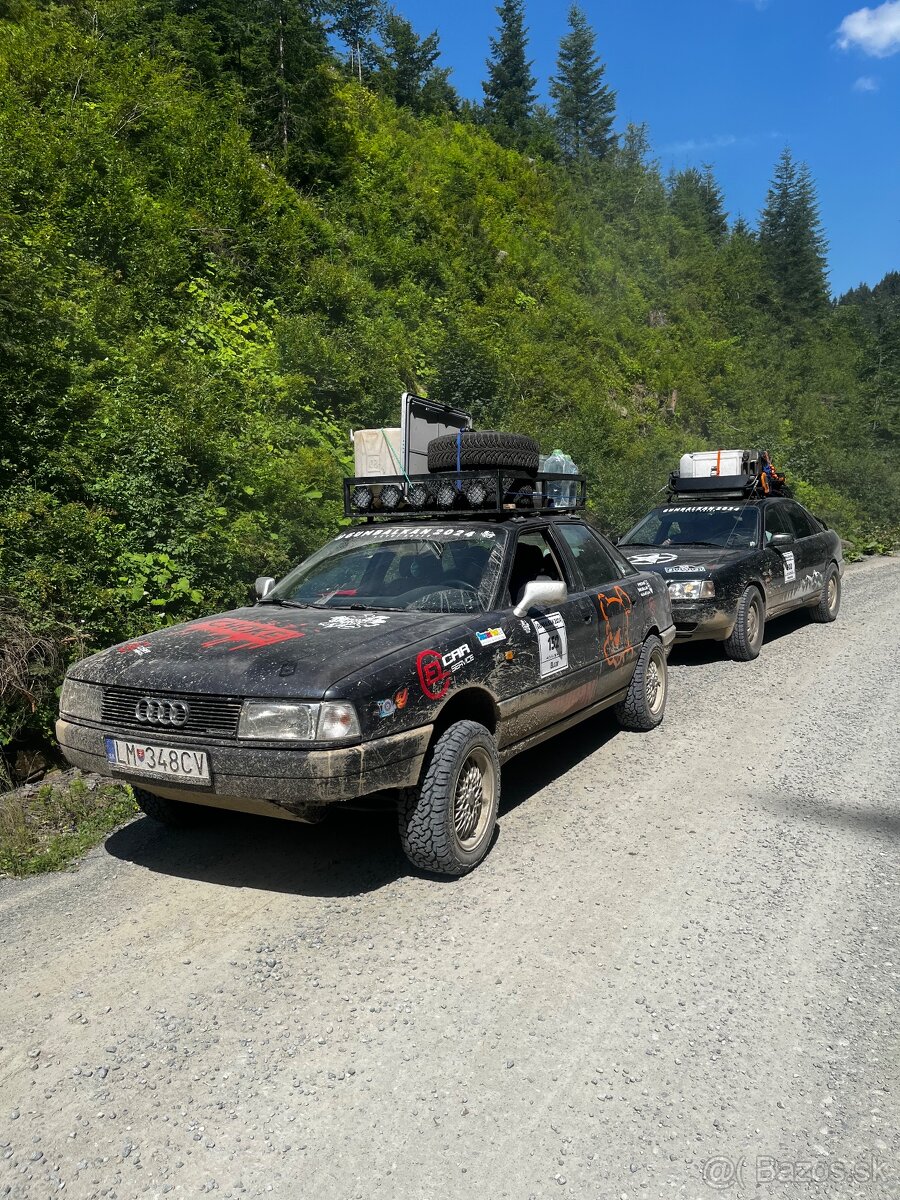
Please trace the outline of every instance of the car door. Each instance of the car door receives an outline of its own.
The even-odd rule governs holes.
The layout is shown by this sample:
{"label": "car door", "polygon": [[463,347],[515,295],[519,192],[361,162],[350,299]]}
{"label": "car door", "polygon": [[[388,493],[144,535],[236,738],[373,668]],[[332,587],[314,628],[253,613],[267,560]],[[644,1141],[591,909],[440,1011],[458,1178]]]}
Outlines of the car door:
{"label": "car door", "polygon": [[642,639],[642,630],[636,625],[634,609],[640,605],[639,576],[612,548],[607,549],[598,535],[587,526],[575,522],[555,525],[554,533],[565,543],[597,619],[596,642],[593,649],[598,665],[598,698],[603,698],[626,687],[633,672],[638,648]]}
{"label": "car door", "polygon": [[828,539],[817,520],[795,501],[788,501],[784,504],[786,515],[794,533],[796,562],[796,577],[792,594],[792,601],[797,604],[805,603],[815,598],[822,590],[828,554]]}
{"label": "car door", "polygon": [[509,617],[509,656],[504,659],[500,686],[502,722],[501,746],[522,739],[593,703],[597,693],[596,614],[580,587],[569,563],[549,535],[547,527],[520,531],[514,550],[504,601],[511,609],[520,599],[526,583],[535,578],[563,579],[568,593],[566,601],[545,611],[535,609],[521,618]]}
{"label": "car door", "polygon": [[789,605],[791,592],[796,579],[796,552],[793,527],[787,517],[784,500],[766,503],[763,510],[765,554],[764,579],[766,587],[767,613],[772,615]]}

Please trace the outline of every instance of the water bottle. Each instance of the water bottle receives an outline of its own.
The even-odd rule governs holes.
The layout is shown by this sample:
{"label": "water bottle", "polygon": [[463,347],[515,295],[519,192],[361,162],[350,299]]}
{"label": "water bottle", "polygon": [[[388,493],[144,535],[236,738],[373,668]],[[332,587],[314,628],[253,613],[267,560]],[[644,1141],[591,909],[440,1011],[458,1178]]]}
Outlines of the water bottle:
{"label": "water bottle", "polygon": [[[552,502],[554,508],[560,508],[567,507],[567,485],[559,481],[555,480],[546,484],[547,499]],[[566,456],[560,449],[555,449],[551,455],[547,457],[543,469],[548,473],[566,473]]]}

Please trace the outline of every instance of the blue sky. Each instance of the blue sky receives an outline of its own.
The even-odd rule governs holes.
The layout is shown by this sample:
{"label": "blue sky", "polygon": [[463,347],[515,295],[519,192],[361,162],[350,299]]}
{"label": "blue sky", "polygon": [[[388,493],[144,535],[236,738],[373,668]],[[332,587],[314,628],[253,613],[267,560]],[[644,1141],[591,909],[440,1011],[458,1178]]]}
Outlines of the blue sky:
{"label": "blue sky", "polygon": [[[763,202],[776,158],[786,143],[810,166],[818,187],[822,216],[828,238],[832,288],[837,294],[861,281],[876,283],[887,271],[900,268],[900,0],[864,7],[850,0],[580,0],[596,31],[609,82],[618,94],[619,124],[645,122],[663,169],[711,162],[725,191],[729,212],[755,221]],[[440,33],[444,65],[452,67],[454,84],[463,95],[480,99],[489,39],[498,22],[492,0],[456,0],[450,5],[429,0],[393,0],[422,35],[436,28]],[[530,47],[542,100],[554,68],[559,38],[566,29],[567,1],[526,0]]]}

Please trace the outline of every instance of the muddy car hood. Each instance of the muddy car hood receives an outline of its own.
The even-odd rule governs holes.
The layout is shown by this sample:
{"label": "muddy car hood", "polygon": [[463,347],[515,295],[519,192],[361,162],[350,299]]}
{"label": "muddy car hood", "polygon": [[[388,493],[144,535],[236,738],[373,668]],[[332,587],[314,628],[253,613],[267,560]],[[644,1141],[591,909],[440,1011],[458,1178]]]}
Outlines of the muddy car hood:
{"label": "muddy car hood", "polygon": [[717,568],[727,567],[757,551],[744,548],[732,549],[686,545],[682,546],[658,547],[620,545],[619,549],[633,565],[644,571],[653,571],[669,577],[676,577],[683,574],[689,577],[714,572]]}
{"label": "muddy car hood", "polygon": [[69,676],[86,682],[187,693],[199,691],[219,695],[320,698],[343,679],[372,671],[379,661],[470,621],[467,614],[428,614],[409,612],[350,612],[343,610],[288,609],[267,605],[243,608],[163,629],[93,655],[70,668]]}

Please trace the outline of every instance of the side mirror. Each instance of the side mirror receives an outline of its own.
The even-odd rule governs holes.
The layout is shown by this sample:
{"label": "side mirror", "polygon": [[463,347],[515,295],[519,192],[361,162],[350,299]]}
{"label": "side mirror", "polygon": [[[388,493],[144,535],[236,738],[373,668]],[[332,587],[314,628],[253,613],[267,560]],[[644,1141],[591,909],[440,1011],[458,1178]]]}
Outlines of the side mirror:
{"label": "side mirror", "polygon": [[774,547],[783,546],[791,544],[793,540],[791,534],[784,532],[775,532],[772,536],[769,544]]}
{"label": "side mirror", "polygon": [[532,580],[526,584],[521,600],[517,603],[513,611],[516,617],[522,617],[533,607],[543,608],[562,603],[567,599],[568,595],[566,584],[561,581],[547,580]]}
{"label": "side mirror", "polygon": [[257,577],[254,586],[255,594],[258,600],[265,599],[275,586],[276,580],[271,577]]}

